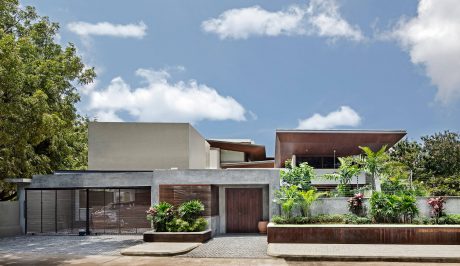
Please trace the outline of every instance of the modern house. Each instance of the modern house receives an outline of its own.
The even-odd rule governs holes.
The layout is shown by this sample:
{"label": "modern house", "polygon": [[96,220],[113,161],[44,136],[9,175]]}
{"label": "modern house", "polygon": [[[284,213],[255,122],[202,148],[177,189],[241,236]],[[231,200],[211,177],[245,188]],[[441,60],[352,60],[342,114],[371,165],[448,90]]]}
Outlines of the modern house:
{"label": "modern house", "polygon": [[[256,232],[258,220],[268,220],[280,211],[273,202],[274,193],[280,186],[279,173],[286,159],[292,159],[293,163],[307,162],[318,169],[319,173],[332,172],[337,166],[337,157],[360,154],[359,146],[369,146],[375,149],[385,145],[391,147],[405,135],[406,131],[330,130],[326,131],[276,130],[275,158],[267,157],[265,147],[250,140],[205,139],[189,123],[110,123],[92,122],[89,126],[89,166],[87,171],[58,171],[51,175],[37,175],[30,181],[21,180],[20,199],[23,203],[21,222],[25,233],[43,233],[74,234],[82,230],[92,234],[107,233],[141,233],[149,229],[150,225],[145,218],[145,212],[152,203],[166,201],[176,205],[191,199],[200,199],[205,205],[205,215],[214,234]],[[314,181],[318,186],[335,185],[319,179]],[[363,176],[354,181],[365,185],[367,179]]]}

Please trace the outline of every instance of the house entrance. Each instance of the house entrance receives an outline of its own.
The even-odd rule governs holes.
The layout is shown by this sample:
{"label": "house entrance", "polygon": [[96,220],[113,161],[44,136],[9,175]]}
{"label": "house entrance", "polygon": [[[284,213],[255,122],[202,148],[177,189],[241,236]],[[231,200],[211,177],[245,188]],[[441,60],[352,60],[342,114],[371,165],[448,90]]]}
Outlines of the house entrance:
{"label": "house entrance", "polygon": [[263,211],[262,188],[225,188],[226,202],[226,233],[254,233],[258,232],[258,222],[263,219]]}

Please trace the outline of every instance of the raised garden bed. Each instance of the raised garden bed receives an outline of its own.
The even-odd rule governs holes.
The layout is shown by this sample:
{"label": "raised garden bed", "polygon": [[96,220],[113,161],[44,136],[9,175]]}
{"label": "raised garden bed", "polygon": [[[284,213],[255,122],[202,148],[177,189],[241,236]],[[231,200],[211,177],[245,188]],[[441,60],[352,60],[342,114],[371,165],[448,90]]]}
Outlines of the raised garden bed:
{"label": "raised garden bed", "polygon": [[335,244],[408,244],[431,245],[460,245],[460,226],[456,225],[415,225],[383,224],[362,225],[334,224],[289,225],[278,225],[271,223],[268,226],[268,243],[312,243]]}
{"label": "raised garden bed", "polygon": [[148,231],[143,234],[143,238],[145,242],[194,242],[203,243],[211,239],[211,230],[205,230],[207,231],[195,232],[162,232]]}

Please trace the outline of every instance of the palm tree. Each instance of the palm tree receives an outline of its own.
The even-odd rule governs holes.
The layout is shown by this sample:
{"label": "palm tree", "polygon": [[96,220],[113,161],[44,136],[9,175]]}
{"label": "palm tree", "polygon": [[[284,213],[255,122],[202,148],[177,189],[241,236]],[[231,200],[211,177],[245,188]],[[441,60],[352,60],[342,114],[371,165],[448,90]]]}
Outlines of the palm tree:
{"label": "palm tree", "polygon": [[373,183],[373,188],[380,193],[381,189],[380,175],[385,171],[389,159],[389,155],[385,152],[387,145],[383,145],[376,153],[368,147],[364,147],[358,146],[364,152],[365,156],[362,156],[360,162],[364,171],[372,177]]}

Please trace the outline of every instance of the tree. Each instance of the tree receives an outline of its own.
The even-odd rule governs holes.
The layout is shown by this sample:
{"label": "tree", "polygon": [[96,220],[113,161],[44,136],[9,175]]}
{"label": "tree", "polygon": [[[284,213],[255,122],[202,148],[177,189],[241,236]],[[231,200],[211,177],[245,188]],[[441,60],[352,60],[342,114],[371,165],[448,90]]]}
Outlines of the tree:
{"label": "tree", "polygon": [[364,156],[362,156],[360,162],[364,171],[372,177],[373,183],[373,188],[380,193],[381,189],[380,175],[384,172],[386,167],[389,160],[389,155],[385,152],[387,145],[383,145],[376,153],[368,147],[358,147],[364,152]]}
{"label": "tree", "polygon": [[336,173],[329,174],[325,174],[323,177],[330,180],[339,180],[339,185],[337,186],[337,190],[340,196],[349,196],[349,190],[348,186],[350,185],[352,178],[358,175],[361,171],[358,164],[355,161],[353,157],[339,157],[338,159],[340,163],[338,170]]}
{"label": "tree", "polygon": [[409,141],[407,138],[398,142],[395,146],[390,149],[389,154],[391,159],[401,163],[408,167],[415,177],[419,176],[423,173],[422,166],[422,156],[421,158],[422,150],[422,145],[416,141]]}
{"label": "tree", "polygon": [[62,47],[54,41],[59,28],[57,23],[50,22],[48,18],[39,16],[33,7],[21,8],[17,0],[5,0],[0,2],[0,200],[7,200],[15,197],[13,187],[4,182],[4,178],[29,178],[36,174],[46,174],[58,169],[81,169],[87,166],[87,119],[78,115],[74,105],[80,100],[75,86],[91,83],[95,76],[94,68],[86,68],[81,59],[76,53],[76,47],[72,44]]}
{"label": "tree", "polygon": [[448,131],[445,131],[441,133],[435,133],[434,135],[422,137],[423,145],[422,154],[423,158],[423,167],[432,175],[437,176],[441,175],[448,176],[454,175],[460,173],[460,134]]}
{"label": "tree", "polygon": [[282,183],[290,185],[295,185],[300,189],[305,191],[311,189],[311,180],[315,175],[314,168],[308,165],[305,161],[298,166],[293,166],[285,170],[281,170],[280,174]]}

